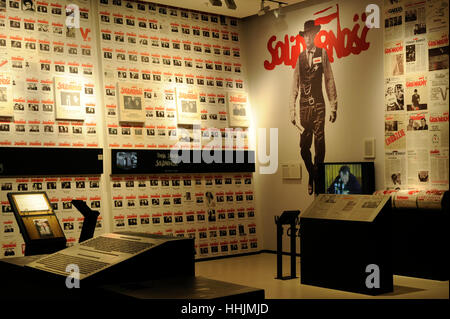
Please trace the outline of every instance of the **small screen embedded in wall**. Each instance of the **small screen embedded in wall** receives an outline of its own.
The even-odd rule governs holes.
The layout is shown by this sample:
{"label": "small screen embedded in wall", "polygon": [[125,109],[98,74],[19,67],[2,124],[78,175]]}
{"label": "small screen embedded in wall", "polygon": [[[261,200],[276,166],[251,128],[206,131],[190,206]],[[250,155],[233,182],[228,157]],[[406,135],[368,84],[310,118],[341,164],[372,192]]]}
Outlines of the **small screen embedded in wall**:
{"label": "small screen embedded in wall", "polygon": [[137,152],[117,152],[116,155],[116,163],[117,167],[125,170],[129,170],[137,168],[138,158],[137,156]]}
{"label": "small screen embedded in wall", "polygon": [[325,166],[325,182],[326,192],[330,194],[361,194],[361,186],[362,178],[361,165],[357,164],[347,164],[343,165],[337,164]]}
{"label": "small screen embedded in wall", "polygon": [[341,194],[373,194],[375,187],[374,165],[373,162],[337,162],[335,163],[323,163],[318,166],[318,175],[316,187],[316,193]]}

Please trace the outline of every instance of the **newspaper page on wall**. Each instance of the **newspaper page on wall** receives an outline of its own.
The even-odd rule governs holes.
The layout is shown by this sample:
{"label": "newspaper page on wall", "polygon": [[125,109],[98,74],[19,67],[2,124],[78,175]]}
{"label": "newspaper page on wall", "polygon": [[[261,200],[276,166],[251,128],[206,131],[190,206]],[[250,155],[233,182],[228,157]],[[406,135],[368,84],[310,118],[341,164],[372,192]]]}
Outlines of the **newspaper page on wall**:
{"label": "newspaper page on wall", "polygon": [[396,150],[385,152],[385,174],[386,188],[391,189],[401,189],[406,187],[407,185],[406,157],[406,151],[404,150],[399,151]]}
{"label": "newspaper page on wall", "polygon": [[427,32],[431,33],[439,31],[448,30],[449,12],[449,4],[448,0],[428,0],[427,3],[426,13],[427,21],[426,20],[427,28]]}
{"label": "newspaper page on wall", "polygon": [[385,78],[385,112],[403,111],[405,110],[404,99],[404,79],[400,77],[396,77],[392,78]]}
{"label": "newspaper page on wall", "polygon": [[406,114],[386,114],[385,119],[385,149],[390,150],[398,150],[406,148]]}
{"label": "newspaper page on wall", "polygon": [[384,14],[385,20],[385,26],[384,30],[385,40],[388,41],[400,39],[404,38],[404,12],[403,7],[400,3],[393,1],[385,0],[385,16]]}
{"label": "newspaper page on wall", "polygon": [[428,113],[424,112],[413,112],[408,114],[407,137],[407,145],[408,149],[417,148],[430,148],[429,129],[429,122]]}
{"label": "newspaper page on wall", "polygon": [[448,31],[441,31],[443,32],[438,32],[428,35],[428,44],[429,66],[429,71],[449,69],[449,46]]}
{"label": "newspaper page on wall", "polygon": [[246,93],[238,92],[228,92],[228,105],[229,123],[230,127],[249,127],[249,116],[248,111],[249,113],[248,102],[248,97]]}
{"label": "newspaper page on wall", "polygon": [[178,124],[196,125],[200,125],[200,116],[199,95],[197,91],[191,88],[187,87],[176,87],[176,97],[178,120]]}
{"label": "newspaper page on wall", "polygon": [[0,117],[13,117],[14,113],[13,111],[12,94],[11,77],[9,73],[7,72],[0,72]]}
{"label": "newspaper page on wall", "polygon": [[390,195],[347,195],[325,194],[319,194],[311,205],[299,216],[302,218],[312,218],[338,220],[372,222],[381,210],[390,199]]}
{"label": "newspaper page on wall", "polygon": [[403,41],[395,41],[393,42],[385,43],[384,56],[384,63],[385,77],[392,77],[399,76],[404,74],[404,46]]}
{"label": "newspaper page on wall", "polygon": [[437,149],[430,151],[430,156],[431,184],[433,188],[440,189],[448,189],[449,183],[449,149],[448,148],[444,149]]}
{"label": "newspaper page on wall", "polygon": [[146,113],[143,105],[144,101],[144,92],[142,84],[127,82],[118,82],[119,102],[119,122],[124,122],[143,123],[145,120]]}
{"label": "newspaper page on wall", "polygon": [[431,141],[431,145],[432,149],[437,149],[448,148],[449,144],[449,113],[447,108],[447,111],[435,111],[430,113],[429,122],[430,122],[429,129],[429,138]]}
{"label": "newspaper page on wall", "polygon": [[410,37],[419,35],[427,33],[426,26],[426,1],[413,1],[406,2],[405,7],[405,37]]}
{"label": "newspaper page on wall", "polygon": [[405,47],[406,69],[406,73],[426,71],[427,67],[427,42],[425,37],[415,37],[405,42]]}
{"label": "newspaper page on wall", "polygon": [[448,68],[447,70],[443,70],[432,72],[430,74],[429,84],[430,88],[429,102],[431,111],[439,109],[442,110],[448,110],[449,104],[449,73]]}
{"label": "newspaper page on wall", "polygon": [[424,74],[414,74],[416,75],[406,76],[406,87],[405,94],[407,111],[423,111],[428,109],[428,97],[427,76]]}
{"label": "newspaper page on wall", "polygon": [[430,185],[429,149],[408,149],[407,152],[408,178],[407,182],[409,187],[415,187],[421,189],[427,189]]}
{"label": "newspaper page on wall", "polygon": [[60,77],[54,77],[55,89],[55,93],[56,109],[55,118],[63,120],[84,120],[85,116],[85,112],[83,106],[82,97],[82,93],[83,87],[78,78]]}

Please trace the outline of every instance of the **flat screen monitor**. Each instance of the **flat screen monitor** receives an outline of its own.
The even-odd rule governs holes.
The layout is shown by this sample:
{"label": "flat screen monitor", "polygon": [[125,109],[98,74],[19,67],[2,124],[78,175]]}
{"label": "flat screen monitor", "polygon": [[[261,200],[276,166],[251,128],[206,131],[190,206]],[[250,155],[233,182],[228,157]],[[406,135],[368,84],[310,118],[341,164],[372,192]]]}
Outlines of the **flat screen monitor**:
{"label": "flat screen monitor", "polygon": [[62,247],[63,242],[65,246],[66,239],[58,220],[52,208],[48,198],[45,192],[29,192],[25,193],[8,193],[7,195],[15,216],[17,222],[25,242],[27,255],[27,249],[39,253],[39,249],[34,249],[39,245],[43,250],[42,254],[52,249],[52,247]]}
{"label": "flat screen monitor", "polygon": [[116,164],[118,168],[125,170],[129,170],[137,168],[138,160],[137,152],[117,152],[116,155]]}
{"label": "flat screen monitor", "polygon": [[325,193],[332,194],[373,194],[375,187],[374,162],[333,162],[331,163],[321,163],[318,167],[318,175],[315,190],[317,194],[321,194]]}

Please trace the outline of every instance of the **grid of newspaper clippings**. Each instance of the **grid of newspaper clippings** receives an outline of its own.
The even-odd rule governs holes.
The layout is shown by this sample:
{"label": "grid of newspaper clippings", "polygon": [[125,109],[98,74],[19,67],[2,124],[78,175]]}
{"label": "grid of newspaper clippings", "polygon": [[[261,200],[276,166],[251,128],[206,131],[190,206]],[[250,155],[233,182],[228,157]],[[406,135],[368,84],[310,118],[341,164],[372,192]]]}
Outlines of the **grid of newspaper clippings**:
{"label": "grid of newspaper clippings", "polygon": [[247,252],[257,250],[256,222],[254,205],[255,199],[252,186],[253,182],[251,173],[240,175],[230,173],[226,174],[198,174],[194,175],[174,174],[147,176],[127,176],[111,178],[113,231],[125,230],[133,230],[149,232],[157,234],[195,238],[196,257],[201,258]]}
{"label": "grid of newspaper clippings", "polygon": [[449,0],[416,1],[408,0],[395,1],[384,0],[384,34],[385,106],[385,185],[387,189],[408,190],[414,189],[425,190],[430,189],[447,190],[449,186],[449,66],[448,18]]}
{"label": "grid of newspaper clippings", "polygon": [[[107,140],[110,148],[166,149],[178,145],[188,146],[192,148],[205,147],[210,143],[226,145],[228,122],[227,96],[233,91],[245,93],[246,87],[240,47],[240,26],[237,19],[176,8],[160,4],[134,2],[130,1],[99,1],[99,33],[104,84],[104,95],[106,111]],[[123,123],[118,105],[116,87],[121,82],[133,83],[138,82],[142,84],[144,92],[142,107],[145,115],[140,118],[140,123]],[[202,139],[198,141],[192,138],[193,130],[198,132]],[[246,132],[248,125],[241,127]],[[247,139],[243,147],[248,148]]]}
{"label": "grid of newspaper clippings", "polygon": [[[228,102],[232,96],[248,96],[242,57],[239,19],[182,9],[149,2],[117,0],[70,0],[44,1],[0,0],[0,147],[53,147],[122,149],[170,149],[176,142],[188,148],[200,148],[215,145],[248,150],[249,109],[240,108],[239,123],[230,122]],[[100,211],[96,233],[126,229],[195,238],[196,258],[256,251],[258,247],[252,174],[219,174],[136,176],[68,176],[0,178],[0,206],[0,258],[22,256],[24,251],[24,244],[7,198],[7,192],[46,191],[70,245],[78,241],[83,219],[71,203],[72,199],[84,200],[92,209]],[[228,137],[235,141],[229,145]]]}
{"label": "grid of newspaper clippings", "polygon": [[[91,1],[82,0],[72,1],[1,1],[0,12],[0,145],[14,147],[101,147],[101,139],[99,135],[101,116],[98,108],[99,102],[97,93],[96,64],[96,42],[93,34],[95,19]],[[77,24],[66,23],[70,20],[70,13],[75,11],[75,4],[80,16]]]}

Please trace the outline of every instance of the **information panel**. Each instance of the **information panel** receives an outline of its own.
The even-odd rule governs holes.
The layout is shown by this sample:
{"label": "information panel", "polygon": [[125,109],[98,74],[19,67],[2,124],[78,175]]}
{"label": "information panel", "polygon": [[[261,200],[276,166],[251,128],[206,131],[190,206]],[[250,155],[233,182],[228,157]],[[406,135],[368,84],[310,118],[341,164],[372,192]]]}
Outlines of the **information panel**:
{"label": "information panel", "polygon": [[372,222],[379,213],[390,198],[390,196],[370,195],[346,195],[324,194],[320,194],[308,208],[308,209],[301,214],[301,217],[323,219],[340,220],[353,221]]}

